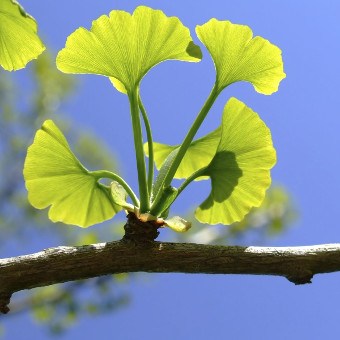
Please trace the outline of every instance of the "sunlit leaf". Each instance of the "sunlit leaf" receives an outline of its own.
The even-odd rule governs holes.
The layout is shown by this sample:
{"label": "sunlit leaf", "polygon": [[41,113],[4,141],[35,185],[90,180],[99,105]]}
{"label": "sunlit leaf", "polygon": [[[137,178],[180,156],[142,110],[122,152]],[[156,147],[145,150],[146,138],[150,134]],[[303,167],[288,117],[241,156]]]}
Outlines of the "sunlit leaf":
{"label": "sunlit leaf", "polygon": [[[177,171],[176,170],[175,178],[188,178],[192,174],[198,170],[208,165],[211,161],[216,153],[217,148],[220,141],[221,135],[221,131],[220,127],[214,131],[203,137],[198,139],[191,143]],[[153,143],[154,151],[154,159],[156,164],[157,170],[161,168],[164,162],[171,152],[178,148],[178,145],[172,146],[164,144],[158,143]],[[145,153],[148,155],[148,147],[145,143],[144,148]],[[203,177],[198,178],[202,179]]]}
{"label": "sunlit leaf", "polygon": [[174,158],[176,157],[177,152],[175,149],[174,151],[170,153],[170,154],[166,159],[166,160],[163,165],[161,170],[158,175],[155,182],[154,182],[152,190],[152,193],[153,199],[157,194],[161,189],[162,191],[165,189],[164,184],[164,179],[172,163]]}
{"label": "sunlit leaf", "polygon": [[190,229],[191,227],[191,222],[189,222],[178,216],[174,216],[174,217],[164,220],[165,225],[177,232],[184,232]]}
{"label": "sunlit leaf", "polygon": [[178,193],[178,192],[177,188],[171,186],[167,186],[169,187],[163,188],[161,196],[157,204],[153,206],[152,213],[156,215],[157,216],[162,215],[160,216],[165,217],[168,215],[170,207],[176,198]]}
{"label": "sunlit leaf", "polygon": [[114,181],[113,181],[110,186],[111,190],[111,195],[112,199],[115,204],[120,206],[126,210],[129,211],[134,211],[134,206],[126,201],[128,196],[126,191],[118,182]]}
{"label": "sunlit leaf", "polygon": [[168,17],[161,11],[142,6],[138,6],[132,15],[126,12],[117,10],[112,11],[109,16],[104,15],[94,21],[90,31],[83,28],[78,29],[68,37],[65,48],[58,53],[57,60],[57,65],[60,70],[67,73],[86,73],[97,74],[109,77],[117,90],[126,93],[135,88],[147,72],[155,65],[166,60],[179,60],[193,62],[201,61],[201,52],[199,47],[193,44],[189,30],[175,17]]}
{"label": "sunlit leaf", "polygon": [[221,140],[215,156],[204,173],[211,178],[211,192],[208,197],[198,208],[195,213],[196,218],[201,222],[212,224],[222,223],[227,225],[240,220],[249,212],[251,208],[260,206],[265,196],[265,192],[271,183],[270,172],[276,161],[276,154],[272,144],[270,131],[257,114],[236,98],[231,98],[225,106],[223,115]]}
{"label": "sunlit leaf", "polygon": [[196,26],[196,32],[199,38],[207,48],[211,55],[214,62],[217,74],[216,78],[219,90],[237,81],[246,81],[252,83],[257,92],[269,95],[278,90],[279,83],[285,76],[283,69],[283,65],[281,51],[278,47],[272,44],[267,40],[258,36],[253,38],[252,30],[247,26],[234,24],[228,21],[221,21],[212,19],[201,26]]}
{"label": "sunlit leaf", "polygon": [[42,209],[51,206],[49,212],[49,218],[54,222],[58,221],[83,227],[86,227],[112,218],[122,207],[114,204],[111,197],[110,188],[98,182],[98,178],[85,169],[72,152],[65,137],[52,120],[47,120],[37,132],[33,143],[28,149],[24,167],[24,175],[29,201],[35,208]]}
{"label": "sunlit leaf", "polygon": [[37,34],[37,25],[35,20],[29,15],[23,9],[16,1],[8,0],[0,0],[0,64],[5,70],[10,71],[21,69],[25,67],[28,62],[38,57],[45,49],[45,47]]}

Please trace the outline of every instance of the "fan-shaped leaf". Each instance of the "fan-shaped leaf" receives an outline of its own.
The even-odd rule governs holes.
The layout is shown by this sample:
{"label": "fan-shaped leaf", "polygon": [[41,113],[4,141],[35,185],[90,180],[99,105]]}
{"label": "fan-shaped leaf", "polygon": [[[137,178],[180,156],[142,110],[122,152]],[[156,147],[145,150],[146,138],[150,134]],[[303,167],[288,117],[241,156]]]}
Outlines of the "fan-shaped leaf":
{"label": "fan-shaped leaf", "polygon": [[109,188],[98,182],[98,178],[85,169],[72,152],[65,137],[52,120],[47,120],[37,132],[33,143],[28,149],[24,167],[24,174],[29,201],[35,208],[42,209],[51,206],[49,212],[49,218],[54,222],[58,221],[85,227],[110,219],[122,208],[113,203]]}
{"label": "fan-shaped leaf", "polygon": [[29,15],[23,9],[16,1],[10,0],[0,0],[0,64],[5,70],[10,71],[21,69],[25,67],[27,63],[33,59],[36,59],[45,49],[45,47],[37,34],[37,25],[35,20]]}
{"label": "fan-shaped leaf", "polygon": [[196,26],[196,32],[199,38],[209,51],[214,62],[217,74],[216,78],[219,90],[237,81],[246,81],[252,83],[257,92],[269,95],[278,90],[279,83],[285,76],[283,69],[281,50],[267,40],[258,36],[253,38],[251,29],[247,26],[234,24],[228,21],[220,21],[213,19],[201,26]]}
{"label": "fan-shaped leaf", "polygon": [[231,98],[225,106],[223,115],[221,140],[215,156],[205,172],[211,179],[212,190],[209,196],[196,210],[195,215],[198,220],[205,223],[214,224],[222,223],[227,225],[240,220],[249,212],[251,208],[260,206],[271,181],[270,172],[276,161],[276,154],[272,144],[270,131],[256,113],[235,98]]}
{"label": "fan-shaped leaf", "polygon": [[90,32],[82,27],[78,29],[68,37],[65,48],[58,53],[57,60],[57,65],[60,70],[67,73],[90,73],[103,75],[108,77],[119,91],[126,93],[137,86],[143,77],[152,67],[161,62],[170,59],[196,62],[201,59],[201,52],[199,47],[193,44],[189,30],[175,17],[168,17],[161,11],[142,6],[138,6],[132,15],[126,12],[115,10],[111,12],[109,16],[102,16],[93,22]]}

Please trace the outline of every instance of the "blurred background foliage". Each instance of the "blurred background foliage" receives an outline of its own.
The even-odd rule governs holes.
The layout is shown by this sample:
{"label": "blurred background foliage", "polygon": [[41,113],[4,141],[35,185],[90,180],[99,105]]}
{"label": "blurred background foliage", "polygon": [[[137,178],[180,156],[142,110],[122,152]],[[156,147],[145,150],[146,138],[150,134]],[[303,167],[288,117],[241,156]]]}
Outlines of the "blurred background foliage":
{"label": "blurred background foliage", "polygon": [[[110,149],[89,133],[80,131],[74,127],[63,111],[63,103],[76,92],[77,85],[72,77],[61,73],[55,67],[53,57],[45,52],[40,58],[26,69],[29,86],[20,82],[16,74],[0,72],[0,245],[1,257],[15,256],[41,250],[42,245],[46,247],[58,245],[77,245],[108,241],[122,237],[124,221],[116,222],[107,222],[100,226],[88,229],[72,228],[59,224],[53,224],[47,218],[47,213],[36,210],[28,204],[22,176],[23,164],[27,148],[32,141],[35,132],[41,125],[44,120],[50,118],[56,121],[63,130],[76,154],[89,169],[109,169],[120,172]],[[128,281],[137,280],[139,275],[129,274],[102,277],[84,281],[66,283],[19,293],[14,298],[11,304],[11,311],[6,317],[10,318],[22,313],[31,313],[33,319],[45,325],[52,333],[60,333],[76,322],[78,318],[88,314],[95,315],[112,312],[129,304],[130,297]],[[227,228],[222,226],[205,226],[195,223],[190,231],[184,234],[166,233],[167,238],[172,241],[219,244],[240,244],[251,241],[262,244],[271,237],[283,232],[297,215],[291,199],[283,187],[274,185],[260,208],[253,210],[242,222],[234,224]],[[193,213],[188,213],[187,219],[193,221]]]}

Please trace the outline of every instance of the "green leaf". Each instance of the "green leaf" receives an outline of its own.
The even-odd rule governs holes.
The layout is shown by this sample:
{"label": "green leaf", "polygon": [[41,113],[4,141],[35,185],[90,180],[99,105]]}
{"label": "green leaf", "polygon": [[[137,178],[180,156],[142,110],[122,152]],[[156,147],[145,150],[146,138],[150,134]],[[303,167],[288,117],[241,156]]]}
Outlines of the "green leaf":
{"label": "green leaf", "polygon": [[37,34],[37,25],[35,20],[29,15],[23,9],[16,1],[8,0],[0,0],[0,64],[5,70],[10,71],[21,69],[25,67],[28,62],[38,57],[45,49],[45,47]]}
{"label": "green leaf", "polygon": [[270,131],[257,114],[236,98],[231,98],[225,106],[222,121],[222,131],[221,140],[215,156],[204,173],[211,178],[211,192],[208,197],[199,207],[195,213],[196,218],[202,223],[216,224],[221,223],[227,225],[240,220],[249,212],[251,208],[260,206],[265,196],[265,192],[271,183],[270,172],[276,161],[276,153],[272,143]]}
{"label": "green leaf", "polygon": [[94,21],[90,31],[83,28],[78,29],[68,37],[65,48],[58,53],[57,60],[57,65],[60,70],[67,73],[86,73],[97,74],[109,77],[119,92],[127,93],[136,87],[147,72],[155,65],[166,60],[179,60],[193,62],[198,62],[201,58],[201,52],[199,47],[193,44],[189,30],[175,17],[168,17],[161,11],[142,6],[138,6],[132,15],[124,11],[114,10],[108,16],[104,15]]}
{"label": "green leaf", "polygon": [[[174,177],[180,179],[187,178],[196,171],[208,165],[211,161],[216,153],[217,148],[221,137],[221,129],[220,127],[203,137],[196,140],[191,143],[185,155],[178,168]],[[154,153],[154,158],[157,169],[159,170],[171,152],[179,148],[179,145],[172,146],[159,143],[153,143]],[[144,151],[148,157],[148,145],[144,143]],[[197,179],[204,179],[204,177],[200,177]]]}
{"label": "green leaf", "polygon": [[164,220],[164,224],[173,230],[177,232],[184,232],[188,231],[191,227],[191,222],[189,222],[178,216],[174,216],[174,217]]}
{"label": "green leaf", "polygon": [[135,208],[134,206],[126,201],[127,197],[128,196],[126,191],[123,187],[122,185],[115,181],[113,181],[110,186],[111,190],[111,194],[113,202],[128,211],[134,212]]}
{"label": "green leaf", "polygon": [[161,196],[159,200],[158,199],[158,204],[154,205],[152,212],[155,216],[161,216],[163,217],[168,215],[170,208],[170,207],[176,198],[178,193],[178,189],[171,186],[168,187],[164,188],[163,188]]}
{"label": "green leaf", "polygon": [[252,30],[247,26],[234,24],[228,21],[220,21],[212,19],[201,26],[196,26],[196,32],[198,37],[207,48],[211,55],[215,65],[216,71],[216,80],[219,91],[236,81],[246,81],[252,83],[256,91],[260,93],[269,95],[277,91],[280,81],[286,77],[283,71],[283,65],[281,51],[278,47],[272,44],[267,40],[258,36],[253,38]]}
{"label": "green leaf", "polygon": [[47,120],[37,132],[33,143],[28,149],[24,167],[24,175],[29,201],[35,208],[42,209],[51,206],[49,212],[49,218],[54,222],[61,222],[86,227],[112,218],[122,208],[112,202],[110,188],[98,182],[99,178],[93,175],[87,170],[83,166],[71,151],[67,141],[62,133],[52,120]]}
{"label": "green leaf", "polygon": [[157,194],[160,190],[165,190],[166,188],[164,185],[164,179],[166,175],[168,170],[172,163],[174,158],[176,157],[177,151],[178,150],[173,150],[175,151],[171,152],[164,163],[162,168],[157,177],[152,189],[152,199],[154,199]]}

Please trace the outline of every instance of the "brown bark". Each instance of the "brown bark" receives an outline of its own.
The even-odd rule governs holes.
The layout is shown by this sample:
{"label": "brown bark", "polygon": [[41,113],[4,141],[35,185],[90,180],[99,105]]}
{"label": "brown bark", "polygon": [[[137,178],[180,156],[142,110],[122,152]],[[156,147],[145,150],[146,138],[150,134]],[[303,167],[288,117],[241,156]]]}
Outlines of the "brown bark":
{"label": "brown bark", "polygon": [[130,213],[125,227],[125,233],[124,238],[120,241],[72,247],[62,247],[50,248],[34,254],[4,259],[0,259],[0,312],[5,313],[9,311],[9,305],[12,294],[21,290],[112,274],[139,272],[168,273],[232,274],[276,275],[285,277],[295,284],[301,284],[310,283],[314,274],[340,271],[340,244],[335,244],[299,247],[257,247],[219,246],[183,243],[166,243],[153,241],[158,237],[158,230],[163,224],[156,221],[142,222]]}
{"label": "brown bark", "polygon": [[221,246],[181,243],[167,243],[150,241],[139,243],[127,240],[74,247],[59,247],[47,249],[37,253],[0,260],[0,309],[3,314],[9,311],[8,305],[12,294],[17,291],[64,282],[94,277],[109,274],[134,272],[232,274],[281,275],[296,284],[310,283],[314,274],[340,271],[340,244],[297,247],[255,247]]}

